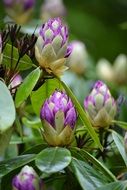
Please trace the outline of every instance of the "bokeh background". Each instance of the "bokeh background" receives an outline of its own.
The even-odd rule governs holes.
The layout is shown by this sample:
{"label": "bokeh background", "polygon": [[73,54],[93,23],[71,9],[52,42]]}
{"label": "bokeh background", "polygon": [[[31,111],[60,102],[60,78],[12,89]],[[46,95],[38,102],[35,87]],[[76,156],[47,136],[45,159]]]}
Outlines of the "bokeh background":
{"label": "bokeh background", "polygon": [[[77,0],[79,1],[73,0],[74,1],[68,0],[64,0],[64,3],[67,9],[67,15],[66,19],[68,23],[70,29],[71,35],[71,39],[78,39],[84,42],[86,45],[89,52],[94,59],[97,60],[102,57],[104,57],[112,62],[118,54],[122,53],[126,54],[127,52],[127,1],[125,0]],[[41,0],[36,0],[36,2],[35,17],[38,18],[40,14],[40,5],[44,2]],[[2,0],[0,0],[0,22],[2,25],[2,18],[3,20],[5,14],[4,9],[2,2]]]}

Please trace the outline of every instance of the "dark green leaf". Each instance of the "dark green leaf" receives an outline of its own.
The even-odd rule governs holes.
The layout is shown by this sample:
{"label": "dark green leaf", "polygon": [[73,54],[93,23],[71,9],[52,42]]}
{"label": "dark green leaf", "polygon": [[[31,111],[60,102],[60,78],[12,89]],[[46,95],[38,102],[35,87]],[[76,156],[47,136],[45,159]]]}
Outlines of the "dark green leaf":
{"label": "dark green leaf", "polygon": [[93,156],[86,151],[84,150],[79,151],[81,152],[84,157],[90,161],[91,161],[92,164],[100,171],[105,175],[110,182],[115,181],[116,181],[116,177],[110,172],[111,171],[107,169],[109,168],[106,168],[104,164],[103,164]]}
{"label": "dark green leaf", "polygon": [[115,143],[124,161],[127,167],[127,154],[125,150],[124,140],[122,136],[119,135],[119,134],[112,130],[112,136]]}
{"label": "dark green leaf", "polygon": [[6,131],[1,134],[0,135],[0,160],[2,156],[3,158],[5,153],[5,152],[9,144],[9,140],[10,141],[13,129],[13,127],[10,128],[6,130]]}
{"label": "dark green leaf", "polygon": [[15,109],[13,100],[10,93],[8,89],[4,83],[0,81],[0,132],[2,132],[6,130],[11,127],[15,119]]}
{"label": "dark green leaf", "polygon": [[36,165],[42,172],[49,173],[54,173],[62,170],[70,164],[71,160],[71,154],[69,150],[65,148],[55,147],[51,147],[53,148],[46,148],[46,149],[41,151],[37,156],[35,161]]}
{"label": "dark green leaf", "polygon": [[74,173],[74,174],[79,182],[83,190],[94,190],[98,187],[102,186],[102,185],[106,184],[106,182],[99,172],[94,169],[86,163],[80,160],[78,160],[74,158],[72,158],[72,161],[70,165],[71,168]]}
{"label": "dark green leaf", "polygon": [[19,156],[9,160],[7,160],[0,162],[0,178],[7,174],[13,170],[15,170],[15,169],[20,167],[34,160],[36,155],[34,154],[29,154],[27,155]]}
{"label": "dark green leaf", "polygon": [[39,68],[36,69],[29,74],[25,79],[23,83],[22,83],[18,89],[17,93],[16,94],[15,103],[17,108],[25,101],[32,91],[36,84],[40,76],[40,72],[41,73]]}

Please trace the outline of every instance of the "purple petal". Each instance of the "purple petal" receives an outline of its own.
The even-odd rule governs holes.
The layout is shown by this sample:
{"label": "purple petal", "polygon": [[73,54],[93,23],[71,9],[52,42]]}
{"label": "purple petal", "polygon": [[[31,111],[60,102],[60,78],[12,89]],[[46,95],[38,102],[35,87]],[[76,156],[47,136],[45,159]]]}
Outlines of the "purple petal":
{"label": "purple petal", "polygon": [[76,112],[73,106],[67,113],[65,120],[65,124],[64,122],[65,126],[68,125],[73,129],[75,125],[77,117]]}

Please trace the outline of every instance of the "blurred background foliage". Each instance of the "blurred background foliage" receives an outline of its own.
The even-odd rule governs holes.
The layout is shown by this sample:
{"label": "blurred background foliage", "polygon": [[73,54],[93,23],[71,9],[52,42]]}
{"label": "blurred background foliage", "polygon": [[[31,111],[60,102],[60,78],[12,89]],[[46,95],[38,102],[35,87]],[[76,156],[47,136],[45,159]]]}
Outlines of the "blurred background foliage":
{"label": "blurred background foliage", "polygon": [[[76,1],[76,0],[71,1],[67,0],[63,0],[67,8],[67,21],[70,28],[70,33],[72,34],[71,39],[75,38],[80,40],[84,42],[86,45],[89,52],[94,59],[97,60],[102,57],[104,57],[112,62],[118,54],[122,53],[126,54],[127,52],[127,1],[125,0],[80,0]],[[40,14],[39,11],[39,6],[42,2],[42,0],[38,0],[37,2],[36,15]]]}
{"label": "blurred background foliage", "polygon": [[[110,61],[112,62],[118,54],[122,53],[126,54],[127,50],[127,42],[126,44],[127,38],[127,1],[125,0],[80,0],[76,1],[76,0],[71,1],[67,0],[64,0],[64,3],[67,8],[67,15],[66,19],[69,26],[71,35],[71,39],[77,39],[83,41],[86,45],[88,51],[94,59],[94,60],[98,60],[99,58],[104,57]],[[36,0],[36,4],[35,15],[36,18],[39,18],[40,14],[40,5],[44,2],[41,0]],[[2,1],[0,1],[0,23],[3,23],[2,19],[4,18],[4,7],[3,9]]]}

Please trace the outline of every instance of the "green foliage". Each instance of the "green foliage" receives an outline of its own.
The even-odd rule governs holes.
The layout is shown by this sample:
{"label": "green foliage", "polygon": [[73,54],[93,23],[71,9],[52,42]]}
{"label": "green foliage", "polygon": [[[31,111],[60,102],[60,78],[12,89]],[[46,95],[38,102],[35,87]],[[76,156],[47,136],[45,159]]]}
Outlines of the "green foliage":
{"label": "green foliage", "polygon": [[[13,70],[16,66],[18,62],[18,66],[17,70],[18,69],[20,71],[26,70],[29,69],[34,65],[31,60],[30,57],[25,54],[22,58],[18,61],[19,57],[18,49],[15,47],[14,46],[12,50],[12,45],[8,44],[6,44],[6,46],[4,50],[3,62],[6,67],[9,68],[11,67]],[[11,52],[13,52],[13,60],[11,57]],[[11,58],[12,60],[12,67],[11,64]]]}
{"label": "green foliage", "polygon": [[25,79],[24,81],[20,86],[16,94],[15,103],[17,108],[26,100],[31,93],[37,82],[40,76],[40,72],[41,73],[39,68],[36,69],[29,74]]}
{"label": "green foliage", "polygon": [[43,85],[36,91],[32,92],[31,96],[31,100],[33,108],[35,112],[39,117],[40,115],[40,110],[46,98],[47,98],[52,94],[54,90],[58,89],[62,89],[60,82],[56,79],[49,79],[45,80]]}
{"label": "green foliage", "polygon": [[36,162],[36,166],[43,172],[49,174],[55,173],[60,171],[67,167],[70,164],[71,160],[71,155],[70,151],[64,148],[57,147],[47,148],[41,151],[37,156],[35,162]]}
{"label": "green foliage", "polygon": [[1,81],[0,82],[0,93],[1,91],[0,100],[0,106],[1,104],[0,109],[0,133],[1,133],[8,129],[12,126],[15,119],[15,109],[13,100],[9,91],[5,84]]}

